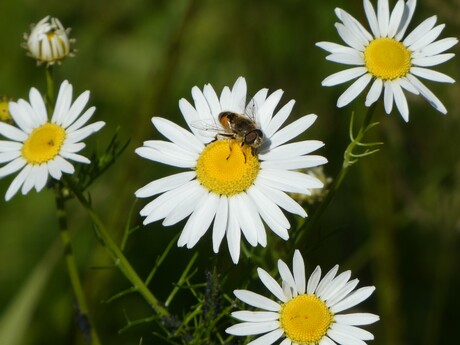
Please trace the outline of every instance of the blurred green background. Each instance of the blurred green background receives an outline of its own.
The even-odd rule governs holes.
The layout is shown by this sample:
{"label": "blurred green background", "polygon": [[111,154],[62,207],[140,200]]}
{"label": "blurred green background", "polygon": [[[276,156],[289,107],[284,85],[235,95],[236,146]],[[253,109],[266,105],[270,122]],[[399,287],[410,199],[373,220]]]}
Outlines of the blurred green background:
{"label": "blurred green background", "polygon": [[[346,87],[322,88],[320,80],[344,67],[324,60],[325,52],[314,46],[317,41],[340,41],[334,27],[334,7],[341,7],[364,22],[362,1],[320,1],[288,0],[284,1],[138,0],[23,1],[1,0],[0,5],[1,21],[0,94],[13,98],[27,98],[30,86],[45,91],[44,73],[20,46],[24,31],[47,14],[58,17],[76,39],[77,57],[65,60],[55,73],[58,82],[67,79],[74,85],[75,94],[91,90],[90,104],[97,107],[96,118],[108,123],[101,133],[87,141],[86,154],[102,151],[117,128],[123,140],[131,139],[130,145],[115,165],[91,187],[93,206],[108,225],[117,240],[121,238],[128,212],[134,204],[135,215],[147,200],[135,202],[134,191],[148,182],[178,170],[141,159],[132,152],[146,140],[160,137],[149,121],[152,116],[162,116],[185,125],[177,105],[180,98],[191,100],[191,87],[211,83],[219,93],[223,86],[232,85],[238,76],[246,76],[250,95],[262,88],[285,90],[282,105],[292,98],[297,101],[289,122],[307,113],[318,113],[317,123],[302,137],[324,141],[326,146],[319,152],[330,160],[324,171],[333,177],[340,167],[344,150],[348,142],[348,124],[352,110],[356,110],[358,123],[362,120],[364,96],[343,109],[336,109],[335,102]],[[358,309],[379,314],[382,321],[366,328],[375,334],[374,344],[438,344],[455,341],[458,337],[460,298],[459,258],[460,204],[460,92],[458,84],[444,85],[425,82],[449,109],[447,117],[438,113],[422,98],[409,95],[410,121],[407,125],[396,111],[388,116],[379,108],[374,118],[381,122],[371,139],[386,142],[381,151],[353,166],[343,185],[303,250],[309,272],[318,264],[327,270],[337,263],[360,279],[360,286],[376,285],[376,293]],[[63,261],[51,254],[34,279],[27,296],[32,297],[21,306],[9,307],[58,237],[53,191],[46,190],[38,194],[18,195],[9,202],[0,201],[0,331],[13,330],[19,342],[1,345],[84,344],[85,340],[78,329],[70,286]],[[95,323],[104,344],[144,344],[164,344],[151,333],[158,330],[152,323],[145,323],[118,333],[126,324],[125,314],[133,320],[152,315],[142,297],[132,294],[107,304],[109,298],[130,285],[116,268],[110,268],[111,260],[95,236],[89,219],[76,202],[69,202],[68,209],[75,252]],[[126,254],[142,277],[146,276],[165,246],[184,225],[182,221],[178,226],[166,228],[157,223],[139,230],[129,238]],[[197,282],[205,282],[204,270],[212,268],[212,245],[208,233],[193,251],[181,248],[168,257],[150,287],[159,298],[165,300],[195,250],[201,252],[195,276]],[[428,0],[419,2],[410,29],[427,17],[437,15],[440,23],[448,24],[441,37],[460,36],[460,0]],[[219,255],[223,271],[237,277],[239,271],[255,275],[255,264],[243,256],[238,267],[229,263],[225,241]],[[459,79],[460,63],[457,57],[436,69]],[[178,315],[194,301],[186,296],[173,301],[172,311]],[[247,283],[247,274],[226,283],[223,291],[227,294]],[[12,177],[0,180],[0,194],[4,195]],[[292,244],[288,242],[286,253],[279,252],[290,265]],[[25,310],[15,321],[5,312],[18,311]],[[255,279],[251,286],[257,292],[267,294]],[[222,333],[233,321],[229,317],[218,331]],[[265,262],[267,270],[275,269],[274,262]],[[142,222],[136,215],[133,224]],[[459,54],[458,44],[452,51]]]}

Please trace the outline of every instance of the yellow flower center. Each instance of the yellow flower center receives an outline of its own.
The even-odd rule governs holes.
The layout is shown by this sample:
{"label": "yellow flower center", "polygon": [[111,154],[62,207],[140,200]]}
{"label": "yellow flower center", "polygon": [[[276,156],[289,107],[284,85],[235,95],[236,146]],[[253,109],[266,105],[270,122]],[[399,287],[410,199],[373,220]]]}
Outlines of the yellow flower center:
{"label": "yellow flower center", "polygon": [[372,41],[367,47],[364,52],[365,65],[370,73],[375,77],[385,80],[393,80],[404,76],[409,72],[411,65],[411,51],[406,48],[402,43],[391,38],[379,38]]}
{"label": "yellow flower center", "polygon": [[202,185],[212,192],[221,195],[231,196],[247,190],[253,183],[256,178],[260,168],[260,164],[256,155],[253,154],[251,147],[247,146],[236,140],[217,140],[206,146],[201,154],[197,162],[196,169],[197,177]]}
{"label": "yellow flower center", "polygon": [[66,136],[65,130],[60,126],[55,124],[47,123],[33,130],[28,139],[24,142],[22,150],[22,155],[29,164],[41,164],[49,161],[56,157],[59,153]]}
{"label": "yellow flower center", "polygon": [[11,116],[9,112],[9,110],[8,101],[0,101],[0,121],[6,122],[10,122],[11,120]]}
{"label": "yellow flower center", "polygon": [[292,299],[283,305],[280,314],[280,319],[281,327],[284,331],[287,337],[293,342],[304,345],[311,344],[317,344],[325,336],[328,329],[334,320],[332,314],[324,302],[314,295],[303,294]]}

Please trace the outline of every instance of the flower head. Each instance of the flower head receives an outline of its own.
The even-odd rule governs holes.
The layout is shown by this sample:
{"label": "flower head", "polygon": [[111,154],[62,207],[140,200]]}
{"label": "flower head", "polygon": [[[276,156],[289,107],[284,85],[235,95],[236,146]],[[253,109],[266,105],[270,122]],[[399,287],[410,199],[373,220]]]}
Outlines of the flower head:
{"label": "flower head", "polygon": [[28,54],[37,60],[38,64],[45,63],[49,65],[60,62],[64,57],[73,55],[70,47],[74,40],[69,38],[68,35],[70,31],[70,28],[66,29],[65,30],[59,19],[48,16],[32,27],[30,34],[25,34],[26,41],[24,47],[28,50]]}
{"label": "flower head", "polygon": [[[307,212],[285,192],[309,194],[311,189],[324,186],[317,178],[294,170],[318,166],[328,162],[324,157],[308,154],[324,145],[320,141],[308,140],[292,143],[287,143],[310,127],[316,119],[316,115],[307,115],[280,129],[292,110],[295,101],[289,102],[273,115],[283,93],[280,89],[268,96],[268,89],[261,89],[246,107],[246,79],[239,77],[232,89],[224,87],[220,99],[210,84],[206,85],[202,91],[196,86],[192,90],[195,107],[183,98],[178,104],[192,133],[165,119],[156,117],[152,118],[153,125],[170,141],[153,140],[144,142],[144,146],[137,149],[136,153],[145,158],[189,170],[151,182],[136,192],[137,197],[149,197],[161,194],[142,209],[140,215],[145,216],[144,225],[164,218],[163,225],[172,225],[190,216],[178,241],[179,246],[193,247],[206,232],[214,220],[212,235],[214,252],[218,252],[222,239],[226,235],[231,256],[235,263],[239,260],[241,232],[252,246],[260,245],[265,246],[267,239],[262,219],[270,229],[283,239],[288,239],[289,222],[281,209],[305,217]],[[249,114],[253,117],[242,115],[237,124],[230,114]],[[227,127],[221,125],[219,118]]]}
{"label": "flower head", "polygon": [[59,181],[63,173],[74,174],[74,167],[68,160],[89,164],[90,162],[87,158],[78,154],[86,145],[81,141],[93,133],[98,131],[106,124],[101,121],[85,126],[94,113],[95,108],[91,107],[81,114],[89,99],[89,90],[82,93],[72,105],[72,86],[65,80],[61,85],[53,114],[49,121],[44,101],[37,89],[31,88],[29,95],[29,102],[20,99],[16,102],[9,102],[10,112],[16,126],[0,122],[0,135],[10,140],[0,140],[0,163],[9,163],[0,168],[0,178],[14,173],[21,170],[9,187],[5,196],[6,201],[12,198],[19,189],[25,195],[34,187],[39,192],[45,185],[49,175]]}
{"label": "flower head", "polygon": [[278,267],[282,282],[281,287],[265,270],[258,268],[259,278],[266,287],[280,302],[274,301],[266,297],[247,290],[234,290],[235,296],[242,301],[263,311],[241,311],[233,312],[232,316],[244,322],[229,327],[226,332],[233,335],[244,336],[264,334],[247,345],[269,345],[284,337],[279,345],[306,344],[331,345],[336,343],[341,344],[364,344],[363,340],[373,340],[373,334],[356,326],[367,325],[375,322],[379,319],[377,315],[366,313],[339,314],[360,303],[369,297],[376,288],[372,286],[366,287],[353,291],[358,283],[358,279],[350,280],[351,272],[346,271],[336,276],[338,269],[338,264],[333,268],[321,279],[321,270],[318,265],[308,280],[306,280],[304,262],[300,252],[296,250],[294,256],[292,273],[282,260],[278,260]]}
{"label": "flower head", "polygon": [[12,123],[12,118],[10,113],[9,110],[9,102],[8,98],[4,97],[0,98],[0,122]]}
{"label": "flower head", "polygon": [[363,0],[366,15],[372,34],[367,30],[353,17],[344,10],[337,8],[335,12],[341,23],[336,23],[337,31],[347,46],[329,42],[320,42],[316,45],[331,53],[326,59],[343,64],[357,66],[336,73],[328,77],[321,84],[325,86],[333,86],[358,78],[338,99],[337,106],[342,107],[354,100],[366,87],[372,80],[372,84],[366,98],[365,105],[369,107],[383,94],[385,111],[389,114],[392,110],[394,102],[404,120],[409,122],[409,111],[407,101],[402,89],[414,94],[423,96],[437,110],[444,114],[448,112],[441,102],[418,78],[422,78],[443,83],[453,83],[454,79],[442,73],[428,68],[442,63],[452,58],[454,53],[443,53],[459,41],[455,38],[446,38],[436,41],[444,28],[444,24],[435,26],[436,22],[436,16],[432,16],[421,23],[410,34],[404,35],[416,8],[416,0],[398,1],[390,14],[388,0],[378,0],[377,14],[369,0]]}

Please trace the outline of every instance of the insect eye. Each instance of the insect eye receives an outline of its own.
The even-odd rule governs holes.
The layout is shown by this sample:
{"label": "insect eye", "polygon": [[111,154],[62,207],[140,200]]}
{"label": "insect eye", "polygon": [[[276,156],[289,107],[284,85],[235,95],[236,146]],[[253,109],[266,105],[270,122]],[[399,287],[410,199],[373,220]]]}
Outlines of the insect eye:
{"label": "insect eye", "polygon": [[263,138],[263,135],[261,131],[257,129],[258,130],[253,130],[248,133],[245,137],[244,139],[245,143],[249,144],[253,144],[256,140]]}

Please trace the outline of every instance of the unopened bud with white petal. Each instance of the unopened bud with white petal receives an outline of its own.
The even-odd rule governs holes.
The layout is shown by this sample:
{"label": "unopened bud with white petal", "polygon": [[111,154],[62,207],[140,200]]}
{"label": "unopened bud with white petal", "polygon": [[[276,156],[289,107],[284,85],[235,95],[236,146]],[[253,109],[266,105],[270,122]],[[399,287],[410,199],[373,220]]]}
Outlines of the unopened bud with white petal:
{"label": "unopened bud with white petal", "polygon": [[36,59],[38,64],[45,63],[49,65],[56,63],[60,63],[61,60],[67,56],[74,56],[70,46],[74,41],[74,39],[70,39],[69,36],[70,28],[65,29],[59,20],[59,19],[47,16],[38,23],[32,26],[30,34],[25,34],[26,41],[23,46],[28,50],[28,55]]}

